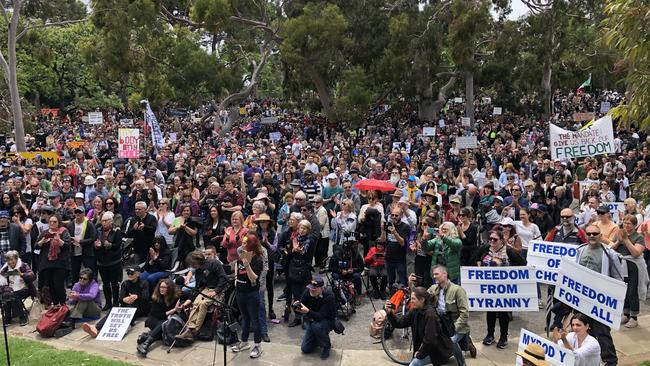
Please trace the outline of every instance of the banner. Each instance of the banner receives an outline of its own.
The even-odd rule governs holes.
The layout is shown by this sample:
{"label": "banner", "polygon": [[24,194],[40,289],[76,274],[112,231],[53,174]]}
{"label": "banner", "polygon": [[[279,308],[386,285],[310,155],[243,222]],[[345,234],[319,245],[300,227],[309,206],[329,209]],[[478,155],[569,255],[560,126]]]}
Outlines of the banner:
{"label": "banner", "polygon": [[104,123],[103,122],[103,116],[101,112],[88,112],[88,123],[92,125],[96,125]]}
{"label": "banner", "polygon": [[135,314],[137,309],[135,308],[117,307],[113,307],[110,312],[106,321],[96,338],[99,341],[121,341],[129,328],[131,321]]}
{"label": "banner", "polygon": [[477,137],[475,136],[459,136],[457,137],[456,138],[456,149],[470,149],[477,148]]}
{"label": "banner", "polygon": [[55,151],[50,151],[46,152],[20,152],[22,153],[9,152],[5,153],[6,159],[11,160],[15,160],[19,155],[22,159],[26,160],[28,165],[34,165],[35,163],[33,160],[38,156],[42,157],[45,161],[48,167],[51,168],[57,167],[59,163],[59,154]]}
{"label": "banner", "polygon": [[[551,366],[573,366],[575,363],[575,359],[574,352],[563,347],[547,339],[529,331],[523,328],[521,330],[518,347],[518,352],[523,353],[527,345],[531,343],[535,343],[541,346],[545,352],[545,359]],[[522,365],[523,361],[521,357],[517,355],[516,360],[516,365]]]}
{"label": "banner", "polygon": [[574,113],[573,116],[573,120],[576,122],[586,121],[590,121],[594,119],[595,117],[595,113],[593,112],[585,112],[583,113]]}
{"label": "banner", "polygon": [[262,117],[260,123],[263,124],[274,124],[278,122],[278,118],[276,117]]}
{"label": "banner", "polygon": [[627,286],[625,283],[589,269],[580,265],[571,259],[563,258],[560,263],[558,279],[555,289],[554,297],[578,311],[603,324],[615,330],[620,329],[621,318]]}
{"label": "banner", "polygon": [[577,255],[577,251],[578,245],[552,242],[536,240],[532,240],[528,247],[527,262],[528,265],[535,267],[536,270],[535,277],[539,283],[556,284],[558,276],[558,270],[561,258],[565,257],[574,260]]}
{"label": "banner", "polygon": [[574,158],[604,154],[614,154],[614,141],[612,120],[609,115],[599,119],[587,127],[575,132],[563,129],[551,123],[549,128],[551,151],[552,159],[566,160]]}
{"label": "banner", "polygon": [[147,100],[143,100],[140,102],[146,104],[145,119],[146,122],[149,127],[153,145],[155,149],[159,149],[163,147],[164,143],[163,142],[163,136],[158,122],[154,113],[153,112],[149,103]]}
{"label": "banner", "polygon": [[539,311],[536,281],[534,275],[534,268],[530,267],[461,267],[461,282],[467,293],[470,311]]}
{"label": "banner", "polygon": [[118,157],[123,158],[138,158],[140,153],[140,142],[139,129],[120,128],[118,131]]}
{"label": "banner", "polygon": [[423,136],[435,136],[436,134],[436,128],[434,127],[423,127],[423,133],[422,131]]}

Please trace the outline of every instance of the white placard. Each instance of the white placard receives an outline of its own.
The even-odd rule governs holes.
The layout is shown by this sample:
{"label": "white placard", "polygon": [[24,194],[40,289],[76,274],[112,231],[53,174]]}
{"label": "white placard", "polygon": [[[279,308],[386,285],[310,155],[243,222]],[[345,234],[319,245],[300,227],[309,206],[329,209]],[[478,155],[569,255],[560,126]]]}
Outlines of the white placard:
{"label": "white placard", "polygon": [[439,122],[439,126],[440,128],[444,128],[445,126],[445,121],[444,119],[440,119]]}
{"label": "white placard", "polygon": [[482,97],[482,99],[481,100],[483,104],[491,104],[492,102],[491,97]]}
{"label": "white placard", "polygon": [[577,252],[578,245],[569,244],[536,240],[532,240],[528,247],[527,260],[528,265],[535,267],[536,271],[536,278],[539,283],[553,284],[557,283],[558,269],[561,258],[565,257],[575,259]]}
{"label": "white placard", "polygon": [[478,145],[476,136],[459,136],[457,137],[456,138],[456,149],[470,149],[477,148]]}
{"label": "white placard", "polygon": [[260,123],[263,124],[273,124],[278,122],[278,118],[273,116],[274,117],[262,117]]}
{"label": "white placard", "polygon": [[621,217],[620,213],[623,212],[624,214],[625,210],[624,202],[603,202],[602,205],[604,205],[608,207],[613,221],[617,224],[621,222]]}
{"label": "white placard", "polygon": [[281,138],[281,133],[279,132],[273,132],[269,133],[269,139],[272,141],[279,141]]}
{"label": "white placard", "polygon": [[99,341],[121,341],[128,329],[137,309],[135,308],[113,307],[104,325],[96,338]]}
{"label": "white placard", "polygon": [[463,103],[463,98],[461,97],[455,97],[454,99],[454,103]]}
{"label": "white placard", "polygon": [[494,107],[493,110],[493,115],[502,115],[502,107]]}
{"label": "white placard", "polygon": [[118,131],[118,157],[123,158],[138,158],[140,151],[140,140],[139,129],[121,128]]}
{"label": "white placard", "polygon": [[600,113],[608,113],[611,108],[611,103],[608,101],[602,101],[600,107]]}
{"label": "white placard", "polygon": [[[545,361],[553,366],[573,366],[575,363],[575,357],[573,352],[547,339],[527,330],[523,328],[521,330],[518,347],[518,352],[523,353],[527,345],[531,343],[535,343],[541,346],[545,352]],[[522,365],[523,361],[521,357],[517,355],[516,360],[516,365]]]}
{"label": "white placard", "polygon": [[627,286],[625,283],[582,266],[570,259],[563,258],[560,263],[558,279],[555,289],[554,297],[576,310],[609,327],[616,330],[620,329],[621,318]]}
{"label": "white placard", "polygon": [[601,118],[584,128],[578,131],[569,131],[559,127],[551,123],[549,129],[551,151],[552,159],[567,160],[571,158],[575,158],[589,156],[594,156],[604,154],[613,154],[615,150],[612,120],[610,116],[606,116]]}
{"label": "white placard", "polygon": [[461,120],[461,125],[464,126],[469,127],[471,125],[471,121],[469,117],[462,117]]}
{"label": "white placard", "polygon": [[177,133],[175,132],[173,132],[169,134],[169,140],[172,142],[177,142]]}
{"label": "white placard", "polygon": [[133,119],[120,119],[119,122],[120,125],[123,126],[132,126],[133,124]]}
{"label": "white placard", "polygon": [[89,124],[93,125],[102,124],[103,122],[103,114],[100,112],[89,112],[88,115],[88,120]]}
{"label": "white placard", "polygon": [[436,128],[434,127],[423,127],[423,136],[435,136],[436,134]]}
{"label": "white placard", "polygon": [[535,271],[533,267],[525,267],[461,267],[461,282],[467,293],[470,311],[539,311],[538,304],[537,287],[534,275]]}

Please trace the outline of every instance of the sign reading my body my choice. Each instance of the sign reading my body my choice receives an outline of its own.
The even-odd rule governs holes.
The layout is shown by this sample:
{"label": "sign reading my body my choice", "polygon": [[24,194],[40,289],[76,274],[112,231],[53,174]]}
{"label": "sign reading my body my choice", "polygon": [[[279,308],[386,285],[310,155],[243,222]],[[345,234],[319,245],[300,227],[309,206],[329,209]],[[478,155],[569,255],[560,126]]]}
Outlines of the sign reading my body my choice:
{"label": "sign reading my body my choice", "polygon": [[470,311],[538,311],[538,300],[533,267],[461,267],[461,282],[467,293]]}
{"label": "sign reading my body my choice", "polygon": [[558,279],[555,290],[554,297],[576,310],[613,329],[618,330],[620,326],[626,290],[627,287],[625,283],[580,265],[571,258],[562,258],[560,262]]}
{"label": "sign reading my body my choice", "polygon": [[534,266],[536,270],[535,277],[538,282],[555,285],[557,281],[558,275],[558,270],[561,258],[565,257],[570,258],[576,258],[578,245],[534,240],[529,244],[527,258],[528,265]]}
{"label": "sign reading my body my choice", "polygon": [[[573,352],[542,337],[523,328],[521,330],[518,347],[518,352],[524,352],[527,345],[531,343],[536,343],[543,347],[545,352],[545,359],[550,365],[557,366],[573,366],[575,363],[575,357]],[[523,363],[521,357],[517,356],[516,365],[522,365]]]}

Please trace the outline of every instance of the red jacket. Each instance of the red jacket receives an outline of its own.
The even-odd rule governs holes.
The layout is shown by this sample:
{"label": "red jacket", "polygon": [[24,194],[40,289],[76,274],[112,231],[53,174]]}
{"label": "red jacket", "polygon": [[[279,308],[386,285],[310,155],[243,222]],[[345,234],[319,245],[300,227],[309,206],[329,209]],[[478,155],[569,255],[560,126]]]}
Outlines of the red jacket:
{"label": "red jacket", "polygon": [[[372,267],[380,267],[384,266],[385,263],[384,258],[385,252],[385,248],[381,250],[377,250],[377,248],[372,246],[364,259],[364,262]],[[380,255],[376,257],[375,256],[376,254]]]}

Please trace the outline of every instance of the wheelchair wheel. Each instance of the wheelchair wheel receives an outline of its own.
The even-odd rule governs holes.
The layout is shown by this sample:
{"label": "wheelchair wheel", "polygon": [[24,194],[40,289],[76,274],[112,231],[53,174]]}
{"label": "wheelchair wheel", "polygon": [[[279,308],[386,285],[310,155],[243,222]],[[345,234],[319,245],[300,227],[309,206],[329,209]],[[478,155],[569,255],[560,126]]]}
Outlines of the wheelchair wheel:
{"label": "wheelchair wheel", "polygon": [[403,365],[409,365],[413,357],[413,341],[410,327],[399,329],[394,329],[390,322],[386,320],[381,332],[381,341],[382,347],[390,359],[396,363]]}
{"label": "wheelchair wheel", "polygon": [[241,322],[241,313],[238,307],[235,290],[234,286],[227,288],[224,298],[224,302],[235,310],[231,310],[231,315],[230,322]]}

